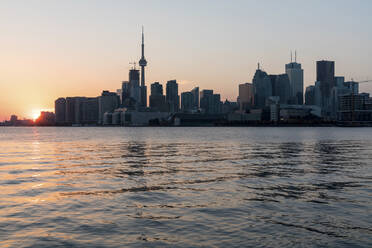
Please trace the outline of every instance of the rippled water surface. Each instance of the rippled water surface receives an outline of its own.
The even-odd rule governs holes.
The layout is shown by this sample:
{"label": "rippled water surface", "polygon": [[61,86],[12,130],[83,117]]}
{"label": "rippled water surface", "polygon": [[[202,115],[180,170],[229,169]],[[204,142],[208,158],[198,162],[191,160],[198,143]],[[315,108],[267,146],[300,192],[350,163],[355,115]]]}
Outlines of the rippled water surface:
{"label": "rippled water surface", "polygon": [[372,128],[364,128],[182,128],[20,128],[0,127],[0,246],[7,247],[226,247],[372,247]]}

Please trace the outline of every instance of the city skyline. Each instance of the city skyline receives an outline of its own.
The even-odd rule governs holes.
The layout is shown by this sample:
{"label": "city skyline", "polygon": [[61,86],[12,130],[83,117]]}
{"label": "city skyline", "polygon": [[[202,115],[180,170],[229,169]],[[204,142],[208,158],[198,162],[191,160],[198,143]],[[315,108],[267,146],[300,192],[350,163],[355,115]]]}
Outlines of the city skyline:
{"label": "city skyline", "polygon": [[[191,6],[195,3],[171,4],[166,9],[164,1],[155,6],[150,2],[148,7],[125,1],[129,9],[140,7],[144,10],[140,15],[142,23],[124,23],[117,22],[115,27],[105,31],[103,23],[93,30],[94,23],[100,23],[104,15],[113,14],[107,22],[118,21],[118,12],[114,7],[122,8],[124,4],[115,1],[111,7],[97,2],[89,6],[83,1],[73,5],[69,2],[64,4],[60,3],[48,12],[48,3],[33,2],[38,8],[33,15],[26,10],[28,3],[1,3],[4,14],[1,18],[10,23],[4,31],[5,37],[1,42],[4,49],[2,55],[0,101],[0,121],[7,119],[14,113],[21,117],[32,118],[36,109],[53,109],[54,100],[62,96],[97,96],[104,90],[114,91],[119,88],[121,81],[126,80],[130,61],[137,61],[141,56],[138,48],[140,28],[142,24],[146,27],[146,56],[149,61],[146,73],[146,83],[147,89],[153,82],[159,82],[164,85],[171,79],[176,79],[179,84],[179,93],[189,91],[198,86],[202,89],[212,89],[221,94],[221,100],[228,99],[236,102],[239,84],[252,81],[258,61],[268,74],[280,74],[285,73],[284,65],[290,62],[290,50],[297,50],[297,60],[304,70],[304,89],[315,82],[316,61],[324,59],[336,61],[337,66],[336,75],[343,75],[348,79],[363,80],[372,78],[368,69],[372,67],[368,57],[371,52],[371,35],[358,26],[353,26],[358,21],[368,22],[371,17],[363,15],[370,3],[362,0],[357,7],[348,9],[348,16],[342,16],[351,3],[344,1],[334,8],[340,11],[322,28],[319,23],[325,13],[321,12],[318,21],[305,15],[296,24],[284,17],[294,9],[278,9],[276,15],[284,19],[277,22],[292,28],[307,22],[309,30],[300,38],[298,30],[284,32],[287,36],[275,36],[276,32],[272,27],[262,24],[261,33],[249,38],[243,28],[261,23],[261,19],[254,15],[249,19],[253,22],[242,24],[241,21],[248,20],[234,3],[218,2],[210,7],[213,11],[206,15],[202,26],[196,22],[184,23],[191,20]],[[185,18],[160,26],[158,21],[151,22],[149,16],[160,16],[165,13],[167,17],[175,15],[170,9],[184,8],[185,12],[179,13]],[[269,8],[269,12],[279,3],[273,2],[263,4],[255,2],[248,2],[253,9]],[[57,7],[71,8],[67,15],[73,15],[69,21],[57,11]],[[90,7],[81,14],[88,19],[84,23],[74,15],[81,7]],[[196,13],[196,19],[204,18],[202,14],[208,4],[203,2]],[[236,18],[231,19],[231,14],[220,12],[222,7],[232,10],[238,10]],[[11,10],[25,13],[16,20],[5,10]],[[309,43],[303,40],[311,34],[315,37],[326,37]],[[360,91],[372,92],[370,85],[361,85]],[[38,24],[46,18],[51,18],[51,24],[44,24],[38,28]],[[187,34],[193,30],[191,37],[179,36],[180,32]],[[101,13],[97,21],[90,15],[94,13]],[[356,36],[350,37],[349,30],[352,26]],[[296,9],[294,15],[298,17],[304,11]],[[35,19],[29,24],[25,22],[30,15]],[[174,26],[183,23],[186,30]],[[30,30],[21,29],[22,25],[29,26]],[[211,22],[221,18],[218,22],[218,27]],[[160,23],[164,24],[166,17],[161,17]],[[334,31],[331,35],[326,32],[329,28]],[[313,7],[319,6],[321,2],[314,2]],[[70,28],[66,30],[60,27],[66,25]],[[320,36],[316,36],[314,32],[316,28]],[[356,44],[349,42],[358,38]],[[346,22],[353,17],[351,24]],[[276,40],[269,40],[272,35]],[[261,46],[258,41],[265,41]],[[339,25],[335,24],[336,20],[340,21]],[[40,35],[31,36],[35,32]],[[149,12],[154,7],[153,14]],[[59,13],[54,18],[53,13]],[[57,26],[59,31],[53,31]],[[81,28],[82,34],[77,33]],[[233,29],[227,28],[237,26]]]}

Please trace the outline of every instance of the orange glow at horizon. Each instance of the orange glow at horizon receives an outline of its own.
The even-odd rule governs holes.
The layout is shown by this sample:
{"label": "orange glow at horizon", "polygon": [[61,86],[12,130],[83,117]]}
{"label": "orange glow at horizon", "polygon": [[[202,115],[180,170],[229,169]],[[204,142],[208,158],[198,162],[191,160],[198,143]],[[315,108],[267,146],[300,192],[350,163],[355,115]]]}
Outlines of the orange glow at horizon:
{"label": "orange glow at horizon", "polygon": [[40,115],[41,111],[37,110],[32,110],[32,115],[31,115],[33,120],[35,121]]}
{"label": "orange glow at horizon", "polygon": [[33,121],[35,121],[40,117],[41,113],[41,112],[46,111],[50,112],[54,112],[54,109],[34,109],[32,110],[30,115]]}

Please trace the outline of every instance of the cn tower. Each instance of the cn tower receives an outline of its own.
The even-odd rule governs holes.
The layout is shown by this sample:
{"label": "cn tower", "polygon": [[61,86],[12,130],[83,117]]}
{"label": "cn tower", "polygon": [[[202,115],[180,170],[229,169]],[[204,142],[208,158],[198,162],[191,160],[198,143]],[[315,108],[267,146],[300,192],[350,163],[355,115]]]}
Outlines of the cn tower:
{"label": "cn tower", "polygon": [[145,66],[147,66],[147,62],[144,55],[144,29],[142,25],[142,37],[141,54],[141,59],[139,60],[139,64],[141,68],[141,104],[143,107],[147,107],[147,89],[145,85]]}

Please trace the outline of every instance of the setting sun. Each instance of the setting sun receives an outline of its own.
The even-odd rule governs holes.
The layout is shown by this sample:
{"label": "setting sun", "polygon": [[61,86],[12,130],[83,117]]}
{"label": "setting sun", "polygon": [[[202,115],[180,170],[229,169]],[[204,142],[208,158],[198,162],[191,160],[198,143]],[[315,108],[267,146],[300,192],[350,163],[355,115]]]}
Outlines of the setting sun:
{"label": "setting sun", "polygon": [[34,121],[40,116],[41,110],[32,110],[32,112],[31,116]]}
{"label": "setting sun", "polygon": [[54,109],[50,109],[44,108],[46,109],[33,109],[30,114],[29,116],[31,117],[33,121],[36,121],[40,116],[42,111],[43,113],[43,111],[50,112],[54,112]]}

